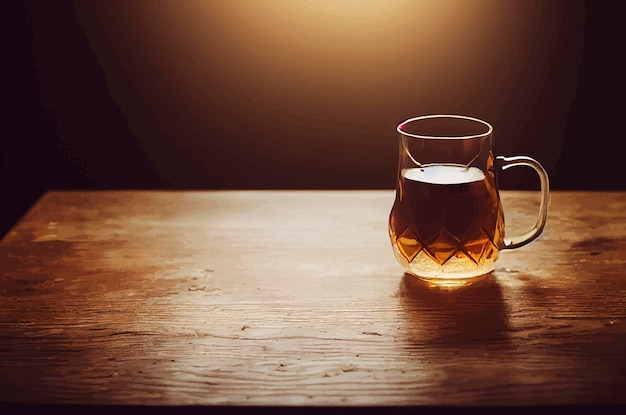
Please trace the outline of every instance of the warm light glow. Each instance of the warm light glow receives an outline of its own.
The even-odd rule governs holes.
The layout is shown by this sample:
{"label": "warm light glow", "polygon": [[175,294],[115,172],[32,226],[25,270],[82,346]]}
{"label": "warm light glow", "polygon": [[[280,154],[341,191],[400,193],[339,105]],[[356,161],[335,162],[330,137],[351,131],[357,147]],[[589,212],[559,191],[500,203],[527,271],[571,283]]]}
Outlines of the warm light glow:
{"label": "warm light glow", "polygon": [[432,0],[340,0],[336,1],[326,0],[297,0],[288,2],[279,0],[277,1],[264,3],[275,9],[282,9],[293,16],[302,17],[306,19],[320,19],[337,20],[339,24],[353,24],[358,21],[362,23],[379,24],[386,19],[397,18],[404,12],[429,9],[439,2]]}
{"label": "warm light glow", "polygon": [[[324,117],[332,116],[335,111],[326,104],[329,99],[349,101],[349,105],[368,111],[380,111],[380,104],[374,97],[400,90],[403,84],[421,84],[421,94],[427,97],[455,87],[467,77],[479,74],[486,63],[480,50],[493,41],[488,39],[494,26],[498,26],[498,19],[489,26],[476,24],[498,11],[498,7],[486,9],[471,1],[396,0],[335,1],[309,0],[290,1],[267,0],[256,2],[184,2],[178,9],[179,23],[177,27],[193,50],[193,56],[205,69],[199,76],[212,78],[227,83],[234,82],[238,89],[249,90],[249,97],[267,97],[273,101],[295,101],[294,112]],[[219,25],[206,23],[207,17],[220,15]],[[466,67],[462,77],[451,75],[460,65]]]}
{"label": "warm light glow", "polygon": [[[535,33],[537,24],[525,2],[515,2],[464,0],[309,0],[219,1],[189,0],[184,2],[162,1],[149,8],[140,2],[116,3],[107,10],[102,6],[100,19],[108,23],[105,29],[116,51],[116,55],[126,66],[135,83],[149,100],[195,106],[198,113],[204,112],[203,105],[216,93],[246,105],[252,111],[283,117],[274,111],[305,115],[314,119],[337,119],[359,121],[370,114],[395,126],[404,115],[416,115],[416,102],[432,110],[443,107],[453,110],[466,100],[477,101],[471,114],[479,115],[482,107],[496,104],[493,97],[483,96],[485,87],[498,90],[502,106],[516,87],[515,79],[533,63],[524,60],[532,45],[516,32]],[[153,96],[155,83],[163,86],[168,96]],[[178,131],[180,125],[162,126]],[[507,66],[496,70],[505,61]]]}
{"label": "warm light glow", "polygon": [[[228,183],[251,183],[274,174],[275,180],[297,187],[314,182],[320,173],[333,178],[348,174],[358,175],[357,180],[378,180],[375,168],[367,179],[359,166],[395,163],[395,128],[401,120],[419,115],[449,113],[471,115],[493,123],[504,152],[512,154],[516,142],[526,138],[524,129],[533,115],[551,71],[554,53],[565,53],[560,38],[560,3],[513,0],[268,0],[257,1],[163,0],[148,3],[121,1],[75,2],[75,6],[93,50],[102,67],[112,99],[118,104],[148,154],[164,154],[151,160],[159,170],[171,170],[174,184],[181,169],[173,165],[156,136],[174,137],[187,156]],[[279,169],[294,164],[300,166],[298,178]],[[556,158],[560,134],[550,141],[551,157]],[[572,75],[563,83],[572,86]],[[539,158],[549,165],[547,155]],[[239,160],[234,168],[230,158]]]}

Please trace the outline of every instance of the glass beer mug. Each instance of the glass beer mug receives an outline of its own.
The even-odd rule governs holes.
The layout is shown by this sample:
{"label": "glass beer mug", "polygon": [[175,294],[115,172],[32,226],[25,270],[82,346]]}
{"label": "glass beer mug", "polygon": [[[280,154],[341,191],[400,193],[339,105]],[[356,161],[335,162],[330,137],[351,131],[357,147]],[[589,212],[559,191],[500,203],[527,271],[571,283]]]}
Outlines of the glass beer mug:
{"label": "glass beer mug", "polygon": [[[527,156],[494,157],[492,127],[489,123],[475,118],[456,115],[429,115],[409,119],[398,125],[397,130],[400,134],[399,159],[395,201],[389,217],[389,231],[393,250],[397,259],[410,273],[434,285],[451,287],[468,285],[480,279],[493,270],[500,250],[520,247],[532,241],[540,235],[546,222],[549,196],[548,175],[539,162]],[[531,229],[519,236],[505,237],[504,217],[496,179],[498,169],[504,170],[517,166],[532,167],[540,177],[541,199],[538,218]]]}

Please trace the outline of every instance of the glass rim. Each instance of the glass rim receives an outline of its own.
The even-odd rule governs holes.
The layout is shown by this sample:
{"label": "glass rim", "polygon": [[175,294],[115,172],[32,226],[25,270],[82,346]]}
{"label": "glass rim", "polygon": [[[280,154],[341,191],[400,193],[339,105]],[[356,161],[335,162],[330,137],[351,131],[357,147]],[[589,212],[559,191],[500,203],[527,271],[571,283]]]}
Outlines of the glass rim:
{"label": "glass rim", "polygon": [[[466,139],[487,137],[493,132],[493,128],[491,124],[483,120],[473,117],[461,115],[447,114],[435,114],[431,115],[427,115],[410,118],[400,123],[396,128],[397,132],[403,135],[416,138],[427,139],[456,139],[461,140]],[[404,131],[403,128],[409,124],[415,122],[435,118],[443,118],[460,119],[475,122],[481,124],[487,128],[485,132],[477,134],[447,135],[440,135],[438,136],[417,134]]]}

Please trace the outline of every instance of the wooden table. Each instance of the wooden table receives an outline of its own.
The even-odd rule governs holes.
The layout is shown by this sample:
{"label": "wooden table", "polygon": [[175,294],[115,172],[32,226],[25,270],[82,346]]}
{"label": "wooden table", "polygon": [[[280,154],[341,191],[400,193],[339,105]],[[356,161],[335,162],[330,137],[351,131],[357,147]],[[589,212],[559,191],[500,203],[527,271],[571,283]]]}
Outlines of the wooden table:
{"label": "wooden table", "polygon": [[[391,191],[131,191],[49,192],[0,242],[0,402],[27,404],[168,405],[327,405],[332,406],[393,405],[458,406],[626,404],[626,192],[553,192],[547,226],[541,238],[523,248],[502,252],[495,273],[474,286],[453,291],[429,288],[403,271],[393,258],[386,222],[395,194]],[[508,230],[529,227],[538,205],[537,193],[502,191]]]}

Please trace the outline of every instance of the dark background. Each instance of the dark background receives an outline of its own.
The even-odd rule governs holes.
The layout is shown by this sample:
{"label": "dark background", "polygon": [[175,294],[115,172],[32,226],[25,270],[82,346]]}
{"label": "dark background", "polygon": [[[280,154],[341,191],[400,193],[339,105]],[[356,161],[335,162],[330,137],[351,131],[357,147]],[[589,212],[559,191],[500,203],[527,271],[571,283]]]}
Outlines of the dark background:
{"label": "dark background", "polygon": [[[375,189],[394,188],[397,151],[396,123],[412,116],[431,113],[457,113],[480,117],[495,125],[496,154],[524,154],[537,158],[547,168],[553,189],[625,190],[626,186],[622,155],[625,84],[625,32],[618,1],[546,0],[477,1],[388,0],[384,8],[358,9],[360,2],[347,2],[352,9],[332,5],[338,2],[309,1],[222,2],[215,0],[56,1],[33,0],[2,2],[4,39],[0,189],[0,236],[48,189],[162,189]],[[534,189],[538,182],[531,172],[507,172],[500,177],[501,188]]]}

